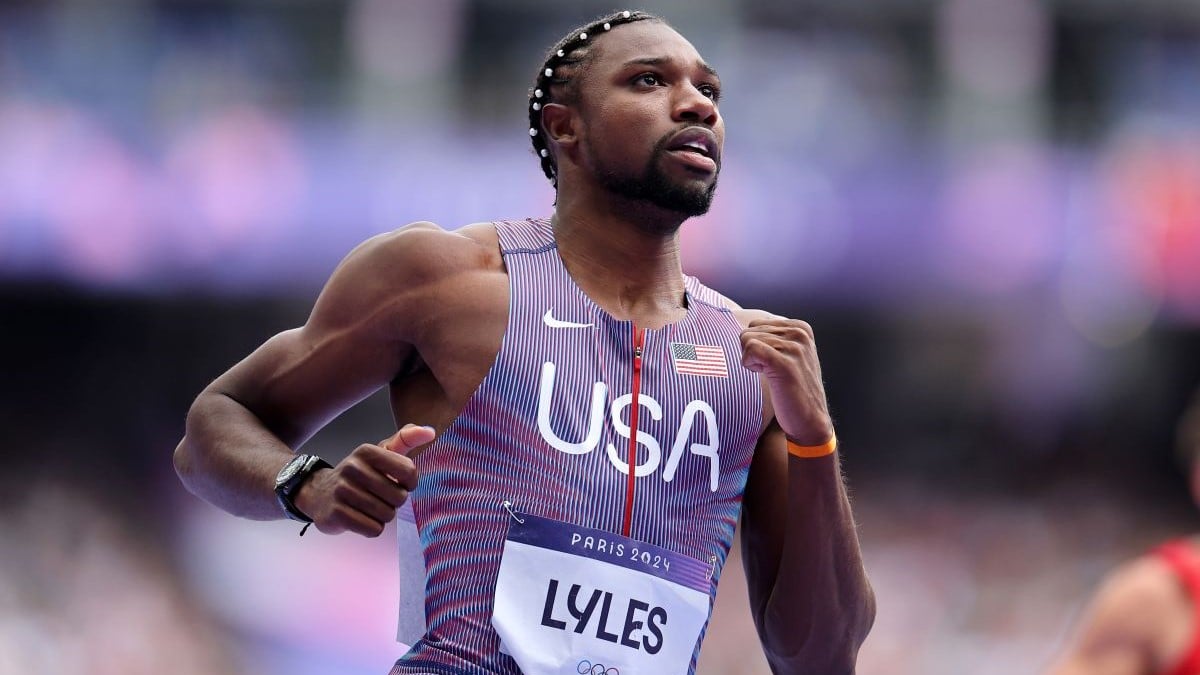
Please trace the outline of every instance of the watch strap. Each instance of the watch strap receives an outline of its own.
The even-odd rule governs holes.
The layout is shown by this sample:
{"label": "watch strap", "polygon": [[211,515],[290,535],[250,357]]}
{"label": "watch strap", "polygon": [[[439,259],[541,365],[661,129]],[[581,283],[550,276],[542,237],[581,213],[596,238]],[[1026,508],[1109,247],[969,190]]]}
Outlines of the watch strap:
{"label": "watch strap", "polygon": [[292,462],[299,462],[301,466],[285,479],[281,480],[291,463],[282,470],[276,480],[275,493],[278,502],[286,517],[299,522],[312,523],[312,518],[299,509],[294,502],[295,495],[306,480],[316,471],[323,468],[332,468],[331,464],[317,455],[306,454],[297,456]]}

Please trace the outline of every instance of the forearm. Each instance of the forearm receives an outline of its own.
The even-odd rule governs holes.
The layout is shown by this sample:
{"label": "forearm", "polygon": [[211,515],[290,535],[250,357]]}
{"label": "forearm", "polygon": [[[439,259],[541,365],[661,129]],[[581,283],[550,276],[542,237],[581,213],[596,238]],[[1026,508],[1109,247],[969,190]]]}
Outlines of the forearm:
{"label": "forearm", "polygon": [[864,569],[856,529],[836,454],[816,459],[788,458],[786,524],[774,583],[761,608],[759,628],[766,654],[775,673],[853,673],[857,652],[876,616],[874,595]]}
{"label": "forearm", "polygon": [[199,396],[188,413],[185,436],[174,451],[174,462],[177,473],[188,490],[218,507],[235,515],[256,520],[267,520],[284,517],[273,493],[274,476],[293,454],[292,449],[268,429],[257,416],[229,396],[207,390]]}

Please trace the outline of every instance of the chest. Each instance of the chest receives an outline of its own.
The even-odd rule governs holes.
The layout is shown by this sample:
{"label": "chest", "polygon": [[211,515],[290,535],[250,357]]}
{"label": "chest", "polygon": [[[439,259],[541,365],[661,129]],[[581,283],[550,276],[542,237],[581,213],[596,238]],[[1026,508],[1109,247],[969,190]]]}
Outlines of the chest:
{"label": "chest", "polygon": [[[614,320],[579,294],[567,294],[514,303],[503,345],[481,393],[485,401],[498,403],[511,413],[511,425],[528,430],[528,445],[543,448],[569,465],[580,466],[574,458],[587,459],[588,466],[619,481],[633,470],[637,478],[656,477],[651,483],[682,481],[715,493],[723,471],[741,465],[745,448],[752,445],[761,406],[756,376],[740,367],[736,324],[726,314],[706,317],[694,311],[680,323],[649,331],[631,322]],[[482,404],[475,414],[494,418],[497,411]]]}

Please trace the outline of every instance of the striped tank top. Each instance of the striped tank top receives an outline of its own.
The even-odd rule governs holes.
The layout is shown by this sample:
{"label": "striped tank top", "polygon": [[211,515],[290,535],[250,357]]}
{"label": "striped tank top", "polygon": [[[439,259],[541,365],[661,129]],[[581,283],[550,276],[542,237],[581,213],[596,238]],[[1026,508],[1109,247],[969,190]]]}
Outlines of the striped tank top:
{"label": "striped tank top", "polygon": [[[497,359],[457,419],[415,460],[421,477],[410,498],[424,556],[426,633],[392,669],[391,673],[519,674],[514,659],[500,652],[500,639],[490,623],[494,590],[510,516],[501,504],[507,500],[518,511],[624,535],[711,563],[710,606],[732,539],[751,458],[761,428],[763,404],[758,376],[741,365],[740,325],[716,292],[685,276],[687,315],[677,323],[650,331],[611,317],[588,298],[570,277],[560,258],[548,219],[495,223],[510,285],[509,317]],[[628,478],[631,450],[635,477]],[[695,669],[699,643],[689,669]]]}

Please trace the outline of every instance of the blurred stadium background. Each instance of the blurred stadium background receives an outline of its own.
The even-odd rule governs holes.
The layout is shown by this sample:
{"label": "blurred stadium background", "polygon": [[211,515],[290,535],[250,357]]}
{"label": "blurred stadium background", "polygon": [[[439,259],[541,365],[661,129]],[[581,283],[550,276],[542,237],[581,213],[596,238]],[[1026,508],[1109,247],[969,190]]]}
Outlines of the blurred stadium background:
{"label": "blurred stadium background", "polygon": [[[814,322],[880,613],[859,661],[863,675],[1009,675],[1040,670],[1078,617],[1081,604],[1105,570],[1163,539],[1199,529],[1173,446],[1174,425],[1200,380],[1200,3],[1191,1],[1031,0],[665,0],[642,5],[669,18],[723,74],[728,131],[725,170],[712,213],[685,226],[686,267],[741,302]],[[424,218],[451,228],[474,221],[548,214],[553,200],[525,135],[525,96],[543,49],[573,24],[616,8],[592,1],[468,0],[5,1],[0,6],[0,383],[0,674],[384,674],[392,660],[397,577],[392,541],[297,535],[293,524],[238,522],[184,492],[169,461],[191,399],[208,381],[273,333],[300,324],[325,277],[357,241]],[[744,586],[729,574],[702,660],[703,674],[768,673],[745,614]],[[333,424],[310,444],[331,457],[391,432],[387,402],[377,395]]]}

